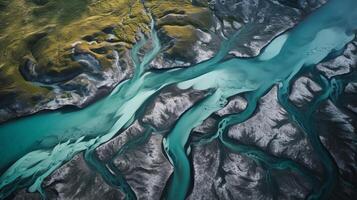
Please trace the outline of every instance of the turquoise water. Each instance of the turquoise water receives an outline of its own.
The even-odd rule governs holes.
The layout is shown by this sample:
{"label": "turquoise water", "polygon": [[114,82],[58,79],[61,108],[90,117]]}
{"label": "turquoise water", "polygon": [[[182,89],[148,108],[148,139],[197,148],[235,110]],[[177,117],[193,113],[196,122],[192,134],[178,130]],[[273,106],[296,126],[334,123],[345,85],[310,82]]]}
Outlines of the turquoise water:
{"label": "turquoise water", "polygon": [[[246,120],[252,115],[257,105],[257,101],[275,84],[280,84],[279,95],[279,101],[294,118],[304,131],[320,158],[328,175],[321,187],[315,189],[309,198],[316,199],[326,197],[333,186],[337,175],[333,161],[319,140],[310,121],[311,113],[302,113],[291,105],[286,99],[290,80],[305,67],[313,66],[321,61],[331,53],[338,51],[354,38],[353,32],[357,27],[357,1],[351,0],[330,0],[327,4],[314,13],[288,33],[278,37],[268,46],[260,56],[250,59],[233,58],[228,60],[223,60],[233,44],[232,40],[239,40],[239,33],[223,43],[217,55],[210,60],[186,69],[177,69],[160,72],[150,72],[146,68],[150,62],[157,54],[161,48],[155,31],[152,28],[153,47],[151,51],[145,55],[143,59],[139,59],[138,52],[142,45],[147,41],[143,38],[132,50],[132,58],[135,64],[136,70],[133,78],[122,83],[107,97],[84,109],[70,112],[56,111],[34,115],[0,125],[0,141],[1,147],[0,168],[3,172],[0,178],[0,199],[4,198],[17,188],[23,185],[29,185],[29,190],[42,192],[40,185],[44,178],[65,162],[81,151],[85,151],[85,159],[94,166],[107,181],[117,186],[126,193],[128,199],[135,199],[135,195],[118,171],[113,177],[108,171],[93,155],[94,149],[111,138],[134,121],[137,113],[144,104],[166,86],[176,84],[183,89],[191,87],[200,90],[210,90],[208,96],[203,100],[195,105],[178,120],[175,126],[163,141],[165,151],[171,163],[174,167],[174,172],[164,197],[170,199],[184,199],[190,186],[191,170],[187,155],[189,151],[187,143],[191,130],[211,114],[224,106],[228,98],[239,93],[248,93],[248,107],[244,112],[224,118],[220,123],[217,132],[210,139],[219,139],[222,144],[233,151],[244,153],[248,152],[252,158],[267,163],[274,168],[287,168],[297,171],[307,177],[313,183],[317,181],[305,170],[291,163],[272,159],[268,155],[253,149],[247,149],[229,140],[226,133],[228,127]],[[311,107],[312,112],[319,103],[330,96],[332,90],[329,83],[325,83],[325,93],[319,97]],[[133,148],[138,144],[134,142],[129,145]]]}

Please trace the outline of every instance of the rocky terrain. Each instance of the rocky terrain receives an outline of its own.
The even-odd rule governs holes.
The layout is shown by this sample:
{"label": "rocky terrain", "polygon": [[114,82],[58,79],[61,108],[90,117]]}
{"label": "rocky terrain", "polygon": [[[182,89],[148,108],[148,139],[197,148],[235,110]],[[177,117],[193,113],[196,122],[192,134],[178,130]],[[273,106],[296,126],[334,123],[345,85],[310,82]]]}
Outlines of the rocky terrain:
{"label": "rocky terrain", "polygon": [[[108,94],[119,83],[132,77],[135,70],[133,61],[130,56],[133,45],[145,37],[150,41],[151,19],[158,34],[161,46],[160,52],[150,63],[148,70],[161,70],[188,67],[208,60],[216,54],[223,40],[239,33],[239,38],[227,57],[256,57],[272,39],[293,27],[325,2],[324,0],[290,1],[281,0],[255,1],[236,0],[214,1],[116,1],[112,0],[96,1],[82,0],[70,3],[64,0],[25,1],[20,0],[0,2],[0,41],[0,81],[0,120],[2,121],[48,109],[56,109],[66,105],[83,107]],[[315,66],[308,66],[294,76],[288,88],[278,84],[269,89],[262,98],[257,101],[257,108],[248,120],[228,128],[225,140],[240,147],[239,152],[222,143],[215,135],[220,120],[226,116],[243,112],[249,104],[247,92],[230,98],[224,107],[210,116],[190,133],[188,145],[188,157],[193,172],[189,191],[186,195],[186,199],[306,199],[322,191],[325,186],[334,182],[328,199],[354,199],[357,195],[357,103],[357,39],[353,39],[342,51]],[[102,165],[94,167],[85,159],[86,153],[80,153],[49,175],[42,184],[43,194],[28,192],[25,188],[14,192],[8,199],[39,199],[43,196],[52,199],[165,199],[174,171],[173,167],[164,151],[162,140],[173,128],[182,115],[205,98],[209,91],[191,88],[184,89],[171,85],[162,90],[150,101],[132,124],[113,138],[95,149],[95,157]],[[150,47],[150,42],[139,51],[144,55]],[[25,12],[15,12],[15,7],[21,5]],[[50,12],[62,8],[60,12]]]}
{"label": "rocky terrain", "polygon": [[[232,55],[248,57],[258,55],[261,49],[270,41],[279,34],[291,28],[300,21],[309,13],[325,2],[323,1],[307,1],[303,4],[280,1],[256,1],[252,3],[245,1],[142,1],[130,0],[121,1],[109,0],[102,1],[92,0],[79,0],[74,3],[65,0],[57,1],[52,0],[36,1],[17,0],[13,1],[2,0],[0,17],[0,49],[1,53],[0,76],[1,83],[0,94],[0,122],[48,109],[52,110],[68,105],[79,107],[83,107],[106,95],[120,82],[131,77],[134,68],[130,55],[130,48],[144,36],[149,36],[151,18],[154,20],[162,48],[160,53],[150,64],[151,68],[157,69],[179,67],[188,67],[194,64],[202,62],[211,58],[216,54],[222,40],[239,31],[241,36],[231,53]],[[22,8],[22,12],[17,11]]]}

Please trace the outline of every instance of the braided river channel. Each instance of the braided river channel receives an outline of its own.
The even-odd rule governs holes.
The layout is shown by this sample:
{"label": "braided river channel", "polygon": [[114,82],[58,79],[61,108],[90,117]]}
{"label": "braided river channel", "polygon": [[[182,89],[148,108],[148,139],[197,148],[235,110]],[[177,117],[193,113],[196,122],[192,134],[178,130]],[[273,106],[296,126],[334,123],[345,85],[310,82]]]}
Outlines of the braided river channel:
{"label": "braided river channel", "polygon": [[[303,70],[312,70],[315,65],[341,51],[355,37],[354,32],[357,28],[357,0],[331,0],[291,30],[275,38],[256,58],[238,58],[226,57],[234,40],[240,40],[239,32],[223,42],[218,53],[210,60],[185,68],[150,71],[148,65],[160,51],[161,47],[154,28],[152,28],[151,37],[153,42],[152,49],[140,60],[138,50],[147,42],[144,38],[132,49],[132,59],[135,64],[135,71],[132,78],[121,83],[106,97],[83,109],[49,111],[7,122],[0,125],[0,199],[5,198],[18,189],[26,187],[32,192],[42,192],[41,184],[46,177],[78,153],[84,152],[86,162],[100,173],[104,180],[116,186],[125,193],[127,199],[136,199],[135,195],[119,172],[111,172],[99,161],[94,152],[97,147],[119,134],[133,123],[144,108],[148,100],[157,96],[162,89],[174,84],[181,89],[191,88],[208,91],[204,99],[195,104],[178,119],[174,127],[163,139],[162,145],[167,158],[173,167],[174,171],[166,188],[164,199],[184,199],[188,193],[192,172],[188,156],[190,149],[188,144],[191,131],[213,113],[223,108],[230,97],[242,93],[246,94],[248,105],[243,112],[224,117],[219,123],[217,132],[199,142],[205,143],[216,138],[223,145],[234,152],[239,152],[259,161],[272,168],[293,170],[307,178],[312,184],[318,180],[308,171],[291,162],[278,159],[258,150],[237,144],[227,136],[227,127],[244,122],[251,117],[256,109],[258,100],[274,86],[278,86],[278,101],[301,128],[316,152],[327,174],[321,186],[314,188],[309,199],[326,199],[337,177],[337,170],[331,156],[324,147],[316,133],[314,124],[310,121],[311,113],[298,109],[287,100],[291,80]],[[323,92],[309,104],[308,110],[313,112],[320,102],[332,97],[336,83],[316,74],[314,81],[320,83]],[[147,137],[152,133],[154,128],[150,127],[142,137]],[[125,144],[130,148],[136,148],[136,141]]]}

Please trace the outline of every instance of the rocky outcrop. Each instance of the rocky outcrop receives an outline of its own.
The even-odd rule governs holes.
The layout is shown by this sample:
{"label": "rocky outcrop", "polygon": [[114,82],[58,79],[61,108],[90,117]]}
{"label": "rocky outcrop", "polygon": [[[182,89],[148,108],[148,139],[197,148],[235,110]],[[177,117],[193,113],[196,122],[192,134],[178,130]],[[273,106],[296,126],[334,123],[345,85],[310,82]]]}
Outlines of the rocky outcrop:
{"label": "rocky outcrop", "polygon": [[[225,149],[220,147],[215,141],[213,143],[193,148],[193,160],[194,180],[192,193],[189,195],[188,199],[247,199],[271,199],[275,198],[282,199],[303,199],[309,192],[311,187],[300,175],[287,171],[280,171],[268,170],[252,159],[244,155],[229,152]],[[271,191],[277,191],[276,197]],[[274,180],[270,179],[273,176],[278,178]]]}
{"label": "rocky outcrop", "polygon": [[268,152],[273,155],[280,157],[288,158],[300,163],[308,168],[317,172],[321,171],[321,166],[315,153],[313,148],[303,132],[301,130],[295,123],[290,120],[287,112],[279,103],[277,97],[277,87],[274,87],[270,92],[261,99],[256,114],[246,121],[240,124],[232,126],[228,134],[230,137],[244,144],[257,146],[266,152]]}
{"label": "rocky outcrop", "polygon": [[[52,177],[47,178],[43,184],[43,189],[48,199],[87,199],[91,200],[104,198],[107,199],[124,199],[124,194],[117,189],[113,188],[105,183],[101,176],[97,173],[91,170],[84,160],[82,154],[79,154],[70,161],[55,171],[51,176]],[[28,193],[24,191],[21,191],[16,194],[15,199],[19,200],[24,199],[40,199],[40,195],[33,193]]]}
{"label": "rocky outcrop", "polygon": [[319,85],[309,78],[305,76],[302,76],[295,80],[292,86],[292,90],[289,97],[289,100],[293,102],[296,106],[301,107],[302,107],[312,101],[312,100],[322,89]]}
{"label": "rocky outcrop", "polygon": [[[337,168],[336,180],[332,188],[332,198],[351,199],[356,196],[355,187],[357,185],[356,110],[357,81],[355,77],[356,55],[356,42],[352,41],[340,56],[333,55],[315,67],[310,67],[311,73],[299,73],[292,79],[289,92],[283,96],[293,109],[289,110],[278,98],[279,85],[272,87],[258,102],[257,107],[250,118],[241,123],[230,126],[225,133],[228,139],[246,151],[234,151],[222,142],[221,135],[215,136],[221,120],[226,117],[244,112],[251,103],[244,93],[230,98],[224,108],[214,113],[192,131],[187,146],[187,154],[192,173],[190,189],[186,199],[306,199],[325,183],[330,173],[326,168],[324,159],[332,159],[331,168]],[[125,199],[124,189],[132,191],[138,199],[160,199],[165,195],[174,169],[166,155],[162,143],[168,131],[173,128],[182,115],[206,96],[206,91],[198,91],[192,88],[182,90],[171,84],[148,101],[136,120],[126,130],[121,130],[110,140],[95,149],[95,155],[114,180],[119,180],[120,184],[113,186],[105,177],[103,171],[90,168],[82,154],[76,156],[49,176],[42,185],[45,195],[50,199]],[[228,37],[236,31],[242,31],[242,37],[236,41],[236,47],[230,54],[236,56],[255,56],[273,38],[278,34],[285,31],[297,23],[310,12],[320,6],[324,1],[269,1],[218,1],[214,3],[201,0],[190,3],[186,2],[181,6],[166,2],[157,6],[154,1],[147,1],[144,8],[152,11],[163,48],[149,67],[158,69],[190,66],[210,58],[216,53],[216,48],[224,37]],[[68,94],[72,97],[59,96],[46,104],[53,106],[64,105],[71,101],[72,105],[82,106],[85,102],[83,97],[92,98],[103,88],[110,88],[131,75],[133,70],[130,56],[129,47],[122,51],[110,49],[110,45],[116,45],[119,40],[118,35],[110,26],[99,33],[85,36],[82,43],[73,44],[73,59],[85,70],[69,80],[53,80],[38,74],[34,62],[28,61],[23,70],[23,76],[44,87],[52,87],[51,94],[63,95]],[[31,194],[22,189],[13,195],[13,199],[40,199],[39,194]],[[314,133],[309,133],[306,118],[300,119],[298,114],[311,111],[312,118],[307,121],[315,126]],[[315,110],[308,110],[315,100],[327,91],[330,92]],[[321,143],[323,148],[319,149],[311,144],[314,138]],[[98,64],[107,57],[111,61],[109,67]],[[150,51],[150,42],[139,51],[144,54]],[[201,16],[213,15],[208,21],[201,23]],[[326,151],[328,156],[321,158],[321,151]],[[6,115],[10,110],[2,109],[0,113]],[[287,167],[292,162],[296,168],[292,170]],[[308,176],[302,174],[303,169],[309,172]],[[200,143],[202,138],[211,140]],[[8,91],[7,95],[17,95]],[[323,79],[326,85],[320,84]]]}
{"label": "rocky outcrop", "polygon": [[[155,20],[155,25],[162,48],[157,56],[150,64],[150,68],[159,69],[164,69],[176,67],[188,67],[212,58],[217,53],[223,39],[230,37],[234,32],[239,32],[240,36],[233,46],[232,55],[247,57],[256,56],[264,46],[276,36],[294,26],[309,13],[321,5],[325,1],[308,1],[298,4],[290,3],[286,1],[258,1],[251,3],[244,1],[167,1],[163,2],[149,1],[142,2],[138,1],[119,2],[109,0],[98,2],[79,2],[69,5],[64,5],[51,1],[26,1],[26,10],[17,18],[8,19],[7,15],[15,15],[16,7],[20,0],[10,2],[1,3],[4,12],[0,15],[0,19],[4,19],[0,29],[4,33],[0,40],[1,47],[5,52],[1,53],[0,74],[0,96],[2,100],[0,104],[0,122],[17,117],[32,114],[42,110],[52,110],[68,105],[83,107],[108,94],[120,82],[131,77],[134,68],[130,54],[131,47],[141,39],[140,34],[149,37],[150,23],[150,16]],[[13,34],[12,29],[23,29],[22,34]],[[28,21],[24,27],[20,19],[26,17]],[[48,23],[53,18],[59,21]],[[19,41],[15,43],[8,43],[13,40]],[[21,16],[28,12],[30,16]],[[102,13],[112,13],[109,15],[102,15]],[[35,30],[30,29],[34,27],[40,27]],[[40,16],[41,21],[36,20]]]}
{"label": "rocky outcrop", "polygon": [[269,1],[259,0],[252,1],[241,0],[237,1],[231,0],[226,0],[224,1],[210,1],[209,6],[213,9],[215,14],[218,18],[216,28],[220,31],[220,35],[227,38],[239,31],[240,38],[235,41],[234,47],[230,52],[230,54],[240,57],[249,57],[258,55],[263,47],[267,45],[271,40],[281,33],[286,31],[294,26],[298,23],[310,13],[325,3],[325,0],[311,1],[304,1],[294,2],[281,0],[277,1],[273,0]]}
{"label": "rocky outcrop", "polygon": [[205,92],[193,89],[181,90],[176,87],[170,87],[160,92],[162,93],[153,100],[153,104],[147,108],[142,120],[145,123],[152,125],[157,131],[162,132],[166,132],[170,130],[181,115],[195,103],[201,99],[205,96]]}
{"label": "rocky outcrop", "polygon": [[234,34],[239,33],[239,38],[234,43],[230,54],[240,57],[248,57],[257,56],[264,47],[275,37],[293,27],[314,10],[327,2],[325,0],[313,1],[304,1],[294,3],[289,1],[262,1],[258,0],[253,2],[241,0],[237,1],[227,0],[229,1],[193,1],[194,8],[184,6],[170,5],[173,7],[170,11],[164,12],[159,9],[171,3],[161,3],[161,5],[153,9],[154,16],[157,17],[160,40],[164,48],[155,60],[151,63],[151,67],[157,69],[163,69],[177,67],[188,67],[209,59],[215,55],[223,40],[229,38]]}
{"label": "rocky outcrop", "polygon": [[[317,69],[323,73],[323,74],[329,78],[351,72],[357,67],[357,57],[356,53],[357,49],[357,39],[355,39],[345,47],[346,48],[339,51],[338,51],[331,55],[332,59],[326,60],[326,61],[319,64],[318,63]],[[336,59],[332,57],[337,56]]]}

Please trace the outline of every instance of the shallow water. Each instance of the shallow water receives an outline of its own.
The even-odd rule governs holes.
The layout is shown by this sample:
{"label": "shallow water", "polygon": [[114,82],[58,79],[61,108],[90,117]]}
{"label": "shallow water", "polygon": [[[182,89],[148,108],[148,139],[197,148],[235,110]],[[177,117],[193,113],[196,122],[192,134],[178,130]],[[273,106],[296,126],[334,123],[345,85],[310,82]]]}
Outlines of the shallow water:
{"label": "shallow water", "polygon": [[[156,95],[160,89],[172,84],[176,84],[183,89],[192,87],[198,90],[210,90],[209,95],[203,100],[195,105],[178,120],[175,126],[163,141],[165,151],[174,169],[172,178],[167,188],[166,199],[184,199],[190,186],[191,169],[187,156],[187,143],[191,130],[198,125],[212,113],[224,107],[228,98],[239,93],[249,92],[248,105],[245,111],[237,115],[228,116],[221,121],[217,133],[211,137],[219,139],[225,146],[233,151],[243,153],[248,151],[258,159],[277,168],[287,168],[297,171],[307,177],[312,183],[316,180],[307,172],[292,163],[271,159],[268,155],[252,150],[248,150],[230,141],[225,134],[228,126],[247,120],[252,115],[260,98],[275,84],[280,84],[279,100],[282,105],[296,120],[300,124],[319,156],[328,175],[322,187],[314,190],[311,199],[324,197],[333,186],[336,176],[336,170],[331,158],[324,148],[314,130],[313,124],[309,123],[310,115],[293,108],[286,100],[290,80],[303,68],[315,65],[331,54],[340,50],[355,37],[352,33],[357,27],[357,1],[351,0],[330,0],[327,4],[314,13],[288,33],[277,37],[257,58],[245,59],[233,58],[226,60],[222,60],[230,49],[233,40],[239,40],[239,33],[223,43],[222,47],[215,57],[210,60],[186,69],[177,69],[160,72],[150,72],[145,69],[161,48],[156,33],[152,28],[153,47],[152,51],[146,54],[141,61],[138,57],[138,52],[141,46],[145,44],[145,38],[132,49],[132,58],[136,66],[136,70],[133,78],[122,83],[107,97],[84,109],[71,112],[56,111],[34,115],[0,125],[0,137],[1,145],[0,168],[3,173],[0,178],[0,199],[6,197],[14,190],[24,184],[29,185],[32,192],[41,191],[41,181],[62,164],[70,159],[79,152],[86,151],[86,159],[107,179],[115,178],[107,174],[99,161],[92,157],[94,149],[111,138],[134,121],[138,111],[148,99]],[[330,83],[325,83],[324,92],[309,109],[314,111],[318,103],[329,97],[331,92]],[[129,199],[136,198],[123,180],[116,183],[127,195]],[[136,143],[129,144],[134,148]]]}

